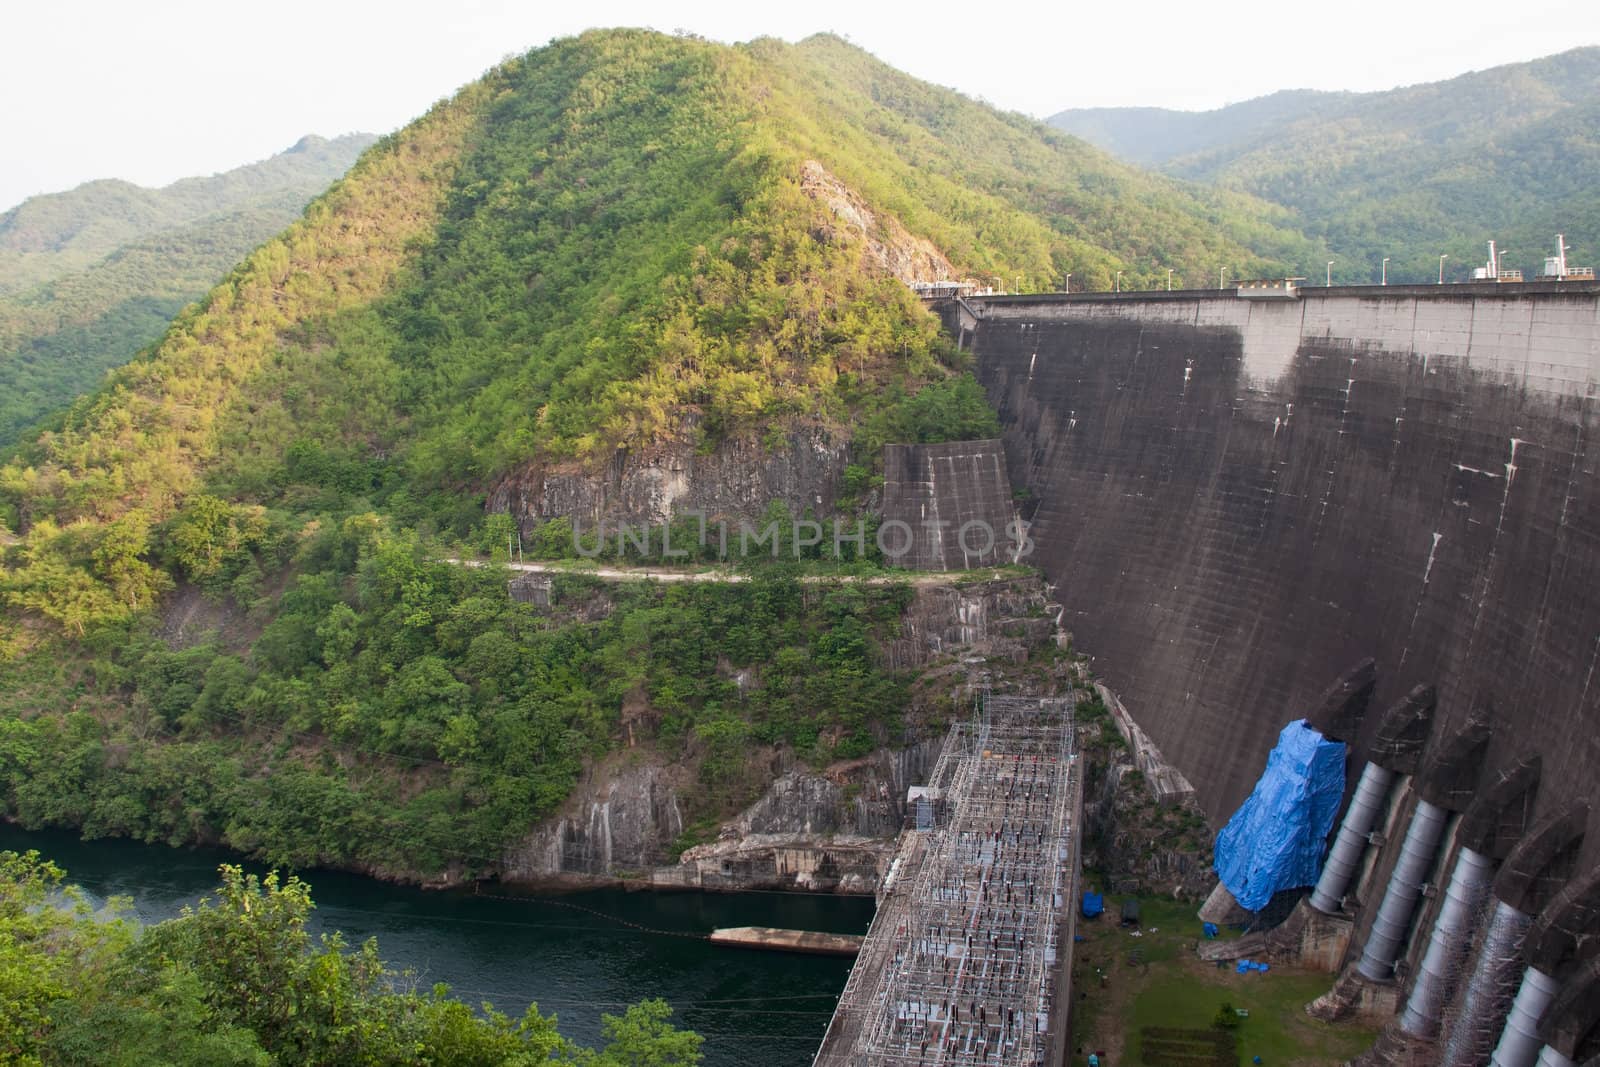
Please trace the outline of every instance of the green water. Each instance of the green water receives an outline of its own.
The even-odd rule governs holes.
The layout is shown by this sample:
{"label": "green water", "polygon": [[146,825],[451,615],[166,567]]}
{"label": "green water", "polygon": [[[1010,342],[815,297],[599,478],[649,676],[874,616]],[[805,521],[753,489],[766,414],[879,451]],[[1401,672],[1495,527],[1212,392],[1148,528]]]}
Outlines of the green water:
{"label": "green water", "polygon": [[[663,997],[675,1007],[674,1022],[704,1034],[707,1065],[809,1065],[848,974],[849,960],[718,948],[701,939],[640,931],[622,921],[658,930],[701,935],[719,926],[766,925],[851,933],[864,932],[873,912],[871,899],[772,893],[719,894],[592,891],[494,900],[466,892],[427,892],[334,872],[316,871],[302,875],[312,886],[318,930],[342,930],[352,944],[374,936],[391,968],[412,970],[424,986],[443,980],[460,998],[518,1015],[531,1001],[558,1016],[563,1033],[587,1045],[599,1043],[600,1015],[644,998]],[[133,914],[146,923],[170,917],[215,886],[217,864],[238,860],[221,851],[171,849],[116,840],[85,842],[63,832],[29,832],[0,824],[0,849],[36,849],[65,868],[70,878],[98,899],[115,893],[133,898]]]}

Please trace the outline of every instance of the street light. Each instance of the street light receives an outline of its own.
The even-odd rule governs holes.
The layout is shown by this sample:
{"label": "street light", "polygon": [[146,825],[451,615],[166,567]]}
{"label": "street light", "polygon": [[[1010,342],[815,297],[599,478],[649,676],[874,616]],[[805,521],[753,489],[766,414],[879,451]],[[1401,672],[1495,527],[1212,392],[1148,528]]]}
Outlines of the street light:
{"label": "street light", "polygon": [[1065,278],[1065,283],[1064,288],[1066,293],[1070,296],[1070,280],[1072,276],[1071,272],[1067,272]]}
{"label": "street light", "polygon": [[1226,269],[1225,267],[1219,267],[1219,284],[1218,286],[1219,290],[1224,288],[1224,276]]}
{"label": "street light", "polygon": [[1325,287],[1331,287],[1331,268],[1335,260],[1327,261],[1326,272]]}
{"label": "street light", "polygon": [[1120,281],[1123,271],[1120,270],[1116,272],[1115,285],[1115,291],[1120,293]]}
{"label": "street light", "polygon": [[1016,292],[1020,294],[1021,292],[1020,275],[1016,275]]}
{"label": "street light", "polygon": [[1170,267],[1167,271],[1167,291],[1172,291],[1172,278],[1174,271]]}
{"label": "street light", "polygon": [[1383,257],[1381,265],[1381,285],[1386,286],[1387,282],[1387,264],[1390,260],[1391,257]]}
{"label": "street light", "polygon": [[1441,254],[1439,258],[1439,265],[1438,284],[1442,285],[1443,279],[1444,261],[1448,258],[1448,254]]}

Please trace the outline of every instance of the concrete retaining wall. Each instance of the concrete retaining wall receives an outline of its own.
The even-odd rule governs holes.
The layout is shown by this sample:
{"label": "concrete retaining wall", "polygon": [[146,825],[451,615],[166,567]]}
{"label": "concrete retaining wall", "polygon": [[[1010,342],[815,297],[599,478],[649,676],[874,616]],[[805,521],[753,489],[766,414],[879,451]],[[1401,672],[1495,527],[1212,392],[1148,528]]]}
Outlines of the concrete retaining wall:
{"label": "concrete retaining wall", "polygon": [[[892,444],[884,447],[884,528],[879,539],[889,553],[909,543],[909,550],[895,557],[897,564],[919,570],[954,571],[1013,562],[1022,544],[1002,442],[995,439],[929,444]],[[903,524],[889,530],[889,523]]]}

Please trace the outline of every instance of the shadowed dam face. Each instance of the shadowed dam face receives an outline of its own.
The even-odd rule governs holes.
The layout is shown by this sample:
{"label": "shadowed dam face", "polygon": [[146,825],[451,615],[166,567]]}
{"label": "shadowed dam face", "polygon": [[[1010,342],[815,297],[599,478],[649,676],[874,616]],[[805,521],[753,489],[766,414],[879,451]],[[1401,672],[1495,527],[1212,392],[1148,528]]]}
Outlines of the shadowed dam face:
{"label": "shadowed dam face", "polygon": [[1129,300],[1003,300],[947,311],[947,321],[977,355],[980,377],[1000,412],[1011,475],[1033,493],[1035,560],[1055,583],[1078,643],[1167,755],[1191,778],[1213,821],[1221,822],[1250,790],[1282,723],[1301,714],[1328,681],[1365,655],[1378,659],[1380,707],[1422,681],[1438,685],[1441,735],[1478,709],[1493,720],[1492,764],[1540,754],[1551,780],[1590,789],[1600,757],[1600,487],[1593,439],[1600,382],[1600,294],[1594,289],[1489,286],[1306,290],[1299,300],[1253,303],[1227,292]]}

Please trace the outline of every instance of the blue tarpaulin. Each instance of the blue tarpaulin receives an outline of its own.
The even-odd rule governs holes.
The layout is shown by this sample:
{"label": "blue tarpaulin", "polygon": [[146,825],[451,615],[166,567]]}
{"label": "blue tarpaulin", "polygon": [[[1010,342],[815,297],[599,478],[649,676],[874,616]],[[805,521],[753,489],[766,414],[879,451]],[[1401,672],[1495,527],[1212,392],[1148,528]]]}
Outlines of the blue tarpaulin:
{"label": "blue tarpaulin", "polygon": [[1081,913],[1086,918],[1093,918],[1103,913],[1103,898],[1102,894],[1085,891],[1082,898]]}
{"label": "blue tarpaulin", "polygon": [[1285,727],[1254,790],[1216,838],[1213,864],[1220,879],[1242,908],[1259,912],[1279,890],[1314,884],[1320,871],[1326,840],[1336,817],[1344,790],[1345,744],[1328,740],[1300,719]]}

